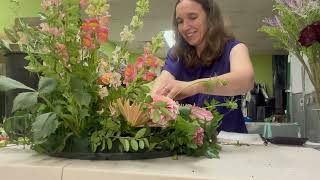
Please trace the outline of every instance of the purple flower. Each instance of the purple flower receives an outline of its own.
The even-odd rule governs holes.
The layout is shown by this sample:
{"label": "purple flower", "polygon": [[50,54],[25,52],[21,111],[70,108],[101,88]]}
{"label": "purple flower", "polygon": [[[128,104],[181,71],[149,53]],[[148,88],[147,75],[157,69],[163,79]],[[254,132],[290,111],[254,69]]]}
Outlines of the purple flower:
{"label": "purple flower", "polygon": [[300,34],[299,40],[298,40],[302,46],[307,47],[311,46],[314,43],[318,41],[319,43],[320,41],[320,21],[317,21],[310,25],[309,25],[302,30]]}
{"label": "purple flower", "polygon": [[193,140],[196,145],[201,146],[203,145],[204,131],[204,129],[200,127],[200,128],[197,129],[193,137]]}
{"label": "purple flower", "polygon": [[280,22],[277,16],[276,15],[273,19],[267,18],[265,18],[262,22],[269,26],[274,27],[279,27],[280,26]]}

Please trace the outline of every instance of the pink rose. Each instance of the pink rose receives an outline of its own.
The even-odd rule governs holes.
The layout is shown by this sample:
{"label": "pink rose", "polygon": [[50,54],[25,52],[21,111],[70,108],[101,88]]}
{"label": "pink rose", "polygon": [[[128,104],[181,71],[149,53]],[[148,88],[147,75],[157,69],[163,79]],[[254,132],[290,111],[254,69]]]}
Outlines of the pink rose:
{"label": "pink rose", "polygon": [[201,120],[210,121],[214,118],[213,117],[212,113],[204,108],[201,108],[196,106],[192,106],[191,109],[191,113],[194,118],[197,118]]}

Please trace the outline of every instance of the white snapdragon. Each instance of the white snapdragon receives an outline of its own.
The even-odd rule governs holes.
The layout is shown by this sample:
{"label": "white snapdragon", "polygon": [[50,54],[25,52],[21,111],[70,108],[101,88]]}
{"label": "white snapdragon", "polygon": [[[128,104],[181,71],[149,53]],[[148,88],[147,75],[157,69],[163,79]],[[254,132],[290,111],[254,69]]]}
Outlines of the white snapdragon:
{"label": "white snapdragon", "polygon": [[129,28],[129,27],[125,25],[123,30],[120,34],[121,41],[124,42],[124,41],[131,42],[135,39],[135,35],[133,33]]}

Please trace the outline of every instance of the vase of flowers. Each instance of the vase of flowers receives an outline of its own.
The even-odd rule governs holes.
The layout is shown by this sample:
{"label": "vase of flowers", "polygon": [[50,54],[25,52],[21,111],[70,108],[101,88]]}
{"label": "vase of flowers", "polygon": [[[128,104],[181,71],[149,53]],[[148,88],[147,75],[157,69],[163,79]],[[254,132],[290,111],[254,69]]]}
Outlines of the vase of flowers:
{"label": "vase of flowers", "polygon": [[315,89],[317,102],[320,103],[320,2],[316,0],[275,0],[274,11],[276,15],[272,18],[268,18],[264,19],[264,25],[258,30],[267,34],[279,42],[278,47],[286,50],[296,56],[307,73],[311,82]]}
{"label": "vase of flowers", "polygon": [[[162,61],[153,54],[163,45],[162,38],[162,33],[157,34],[144,48],[144,53],[133,62],[128,61],[130,54],[127,49],[128,44],[133,41],[135,37],[134,32],[143,26],[142,18],[149,10],[149,0],[137,0],[136,9],[130,25],[124,27],[120,34],[121,42],[114,50],[111,57],[106,56],[100,50],[101,45],[108,41],[110,14],[108,0],[43,0],[41,6],[43,11],[40,13],[42,21],[39,27],[35,28],[24,26],[24,50],[27,54],[28,65],[26,69],[39,75],[39,83],[37,88],[32,88],[4,76],[0,76],[0,90],[5,91],[16,89],[24,89],[29,91],[18,94],[14,100],[11,117],[7,117],[4,122],[4,127],[11,140],[24,137],[35,151],[49,154],[74,153],[89,153],[94,156],[103,153],[119,153],[123,154],[153,152],[171,152],[168,154],[184,154],[196,156],[218,157],[219,147],[215,139],[216,135],[216,129],[223,116],[216,111],[217,101],[206,102],[207,108],[202,108],[191,105],[181,105],[169,98],[164,96],[150,95],[150,88],[153,81],[160,72]],[[235,108],[236,102],[230,101],[220,105]],[[212,80],[211,84],[217,84],[217,80]]]}

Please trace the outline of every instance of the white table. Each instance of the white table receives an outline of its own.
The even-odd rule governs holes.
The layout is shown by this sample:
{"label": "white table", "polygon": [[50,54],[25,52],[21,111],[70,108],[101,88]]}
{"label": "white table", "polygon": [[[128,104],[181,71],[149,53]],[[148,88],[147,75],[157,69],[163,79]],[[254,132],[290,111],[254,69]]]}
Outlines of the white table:
{"label": "white table", "polygon": [[265,146],[261,145],[249,146],[224,146],[219,159],[194,158],[190,157],[180,156],[178,160],[171,160],[171,158],[164,158],[148,160],[130,161],[100,161],[74,160],[50,157],[45,155],[41,155],[31,150],[18,147],[8,147],[0,149],[0,180],[131,180],[135,179],[140,180],[169,180],[173,179],[182,180],[189,180],[193,179],[198,180],[210,179],[219,180],[249,180],[253,179],[262,180],[273,180],[277,179],[286,180],[320,179],[320,151],[310,148],[281,146],[271,145]]}

